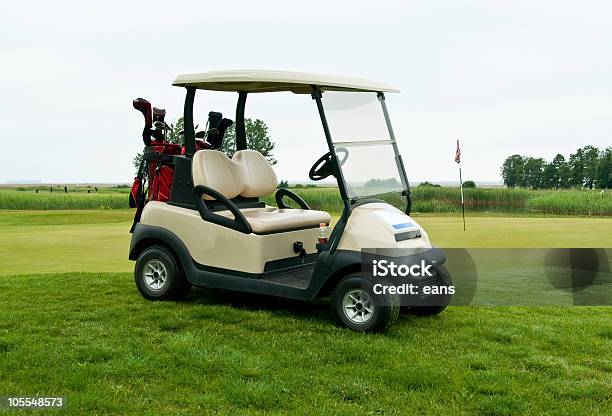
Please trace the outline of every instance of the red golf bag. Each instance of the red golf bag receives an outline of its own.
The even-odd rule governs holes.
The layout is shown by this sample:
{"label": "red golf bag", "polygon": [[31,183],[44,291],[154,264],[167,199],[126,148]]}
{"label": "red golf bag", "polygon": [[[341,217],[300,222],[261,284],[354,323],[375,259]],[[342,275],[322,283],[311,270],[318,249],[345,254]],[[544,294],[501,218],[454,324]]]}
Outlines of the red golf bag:
{"label": "red golf bag", "polygon": [[[174,157],[185,153],[185,147],[178,144],[166,142],[166,132],[171,129],[165,122],[165,110],[152,107],[150,102],[141,97],[133,101],[133,106],[143,114],[145,122],[142,136],[145,147],[142,156],[137,175],[134,179],[129,198],[129,206],[136,209],[133,227],[140,221],[140,217],[145,204],[150,201],[168,202],[171,198],[173,181],[175,172]],[[210,111],[207,125],[204,131],[196,133],[196,150],[209,149],[216,149],[221,147],[225,131],[232,124],[231,120],[223,118],[221,113]]]}
{"label": "red golf bag", "polygon": [[147,162],[147,171],[149,184],[148,195],[148,200],[165,202],[170,199],[173,179],[174,175],[174,167],[169,156],[180,155],[182,146],[176,144],[163,142],[159,143],[154,141],[146,150],[142,158],[148,158]]}

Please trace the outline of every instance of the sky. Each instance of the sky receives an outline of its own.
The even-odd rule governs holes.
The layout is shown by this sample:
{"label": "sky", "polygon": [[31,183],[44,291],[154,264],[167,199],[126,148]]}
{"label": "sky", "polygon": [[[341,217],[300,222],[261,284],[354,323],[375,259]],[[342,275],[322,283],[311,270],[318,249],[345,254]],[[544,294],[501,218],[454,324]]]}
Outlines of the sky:
{"label": "sky", "polygon": [[[132,182],[134,171],[131,160],[141,148],[142,115],[131,107],[132,98],[142,97],[167,110],[169,122],[181,115],[185,90],[170,85],[177,74],[227,69],[277,69],[366,78],[395,85],[402,93],[388,95],[387,103],[410,181],[456,181],[458,167],[453,161],[456,140],[461,139],[464,179],[500,181],[499,169],[506,156],[516,153],[552,159],[557,152],[566,155],[589,143],[601,148],[612,145],[612,3],[601,1],[368,1],[150,1],[23,1],[6,3],[0,16],[0,129],[3,147],[0,157],[0,181],[35,180],[52,183]],[[276,144],[277,177],[294,181],[306,180],[309,167],[326,149],[314,104],[307,96],[262,94],[248,99],[246,116],[264,119]],[[233,120],[235,95],[198,93],[195,120],[203,123],[209,110],[217,110]]]}

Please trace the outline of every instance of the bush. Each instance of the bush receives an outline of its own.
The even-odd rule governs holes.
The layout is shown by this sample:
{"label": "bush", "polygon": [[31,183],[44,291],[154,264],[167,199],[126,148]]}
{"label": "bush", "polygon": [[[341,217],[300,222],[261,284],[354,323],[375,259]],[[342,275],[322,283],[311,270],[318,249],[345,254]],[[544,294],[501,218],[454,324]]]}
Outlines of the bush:
{"label": "bush", "polygon": [[612,195],[593,190],[585,190],[559,191],[548,191],[540,192],[539,195],[529,200],[526,205],[529,210],[547,213],[566,215],[612,215]]}
{"label": "bush", "polygon": [[441,185],[431,183],[427,181],[421,183],[416,187],[430,187],[441,188]]}

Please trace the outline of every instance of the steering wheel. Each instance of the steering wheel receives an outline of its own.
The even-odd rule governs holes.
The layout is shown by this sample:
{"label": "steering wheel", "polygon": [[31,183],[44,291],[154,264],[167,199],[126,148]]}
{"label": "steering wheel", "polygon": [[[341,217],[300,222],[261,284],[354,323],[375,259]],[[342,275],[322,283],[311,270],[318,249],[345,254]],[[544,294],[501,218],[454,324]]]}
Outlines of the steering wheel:
{"label": "steering wheel", "polygon": [[[334,174],[334,170],[332,162],[332,152],[327,152],[314,163],[309,172],[309,178],[314,181],[318,181],[326,178]],[[346,161],[348,157],[349,151],[344,147],[339,147],[335,149],[335,150],[339,165],[342,166]]]}

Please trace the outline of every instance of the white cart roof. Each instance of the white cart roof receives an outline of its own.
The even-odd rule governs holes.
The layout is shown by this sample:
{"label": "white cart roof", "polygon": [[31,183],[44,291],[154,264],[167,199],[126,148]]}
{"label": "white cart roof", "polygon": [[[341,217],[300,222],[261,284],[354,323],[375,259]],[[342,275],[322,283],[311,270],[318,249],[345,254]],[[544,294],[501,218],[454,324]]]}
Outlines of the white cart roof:
{"label": "white cart roof", "polygon": [[248,70],[230,70],[228,71],[214,71],[202,73],[186,74],[177,76],[172,83],[174,86],[193,87],[206,90],[225,91],[267,92],[288,91],[296,93],[310,93],[312,85],[317,85],[321,90],[338,91],[384,92],[400,92],[397,88],[393,86],[363,79],[284,71]]}

